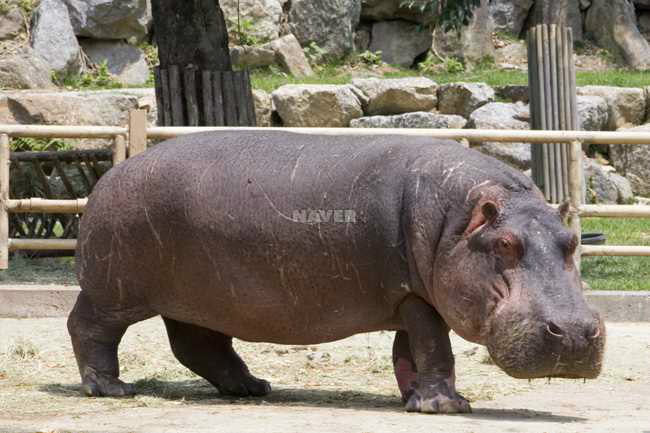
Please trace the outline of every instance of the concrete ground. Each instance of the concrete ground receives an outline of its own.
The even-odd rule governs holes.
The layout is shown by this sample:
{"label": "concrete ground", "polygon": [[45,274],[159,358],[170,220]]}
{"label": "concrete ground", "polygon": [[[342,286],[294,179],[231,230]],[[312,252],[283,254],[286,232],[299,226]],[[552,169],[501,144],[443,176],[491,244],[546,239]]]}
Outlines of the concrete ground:
{"label": "concrete ground", "polygon": [[650,432],[650,323],[609,323],[605,368],[601,377],[594,381],[559,380],[518,381],[508,377],[488,361],[484,349],[454,337],[459,388],[472,402],[473,414],[452,416],[430,416],[403,412],[392,375],[390,362],[391,332],[360,335],[339,342],[313,346],[285,346],[237,342],[237,348],[254,373],[271,381],[275,392],[262,399],[222,399],[211,386],[179,365],[170,353],[161,319],[155,318],[130,327],[120,349],[122,378],[136,383],[139,396],[123,399],[93,399],[79,396],[78,377],[63,318],[44,319],[0,319],[0,432],[259,432],[421,432],[428,431],[491,432],[525,431],[542,432]]}

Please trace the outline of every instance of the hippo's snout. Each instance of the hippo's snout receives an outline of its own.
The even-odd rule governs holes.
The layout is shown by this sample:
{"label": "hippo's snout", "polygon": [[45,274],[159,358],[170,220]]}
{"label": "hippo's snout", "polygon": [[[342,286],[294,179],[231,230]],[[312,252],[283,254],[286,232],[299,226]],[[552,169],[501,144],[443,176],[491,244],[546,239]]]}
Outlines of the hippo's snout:
{"label": "hippo's snout", "polygon": [[576,378],[595,378],[601,373],[605,341],[605,326],[597,313],[590,312],[583,315],[567,314],[564,318],[554,314],[552,319],[538,320],[523,317],[515,312],[508,312],[495,323],[488,341],[488,349],[495,363],[508,374],[516,378],[529,379],[547,377]]}

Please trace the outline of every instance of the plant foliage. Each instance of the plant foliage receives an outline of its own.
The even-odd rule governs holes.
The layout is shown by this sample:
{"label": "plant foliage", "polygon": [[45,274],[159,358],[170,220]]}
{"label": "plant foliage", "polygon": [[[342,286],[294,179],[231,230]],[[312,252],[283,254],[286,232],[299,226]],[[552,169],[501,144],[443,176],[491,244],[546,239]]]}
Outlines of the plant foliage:
{"label": "plant foliage", "polygon": [[419,11],[427,20],[426,24],[432,27],[442,26],[443,30],[447,31],[454,30],[459,31],[461,27],[468,24],[472,17],[474,8],[480,5],[480,0],[406,0],[402,2],[402,6],[411,9]]}

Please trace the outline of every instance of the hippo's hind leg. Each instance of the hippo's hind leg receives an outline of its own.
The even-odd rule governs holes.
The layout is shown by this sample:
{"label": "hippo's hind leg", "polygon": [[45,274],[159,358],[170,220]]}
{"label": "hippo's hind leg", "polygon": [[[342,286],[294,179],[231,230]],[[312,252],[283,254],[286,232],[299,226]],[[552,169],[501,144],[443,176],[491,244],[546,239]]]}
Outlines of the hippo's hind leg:
{"label": "hippo's hind leg", "polygon": [[[126,396],[135,394],[135,389],[133,385],[125,383],[118,379],[119,375],[119,364],[117,354],[119,343],[128,326],[140,320],[147,318],[132,314],[134,312],[123,310],[112,312],[94,305],[86,293],[82,290],[68,319],[67,325],[82,380],[82,391],[89,396]],[[132,319],[137,316],[137,320]]]}
{"label": "hippo's hind leg", "polygon": [[256,378],[250,373],[247,366],[234,350],[232,346],[232,337],[223,334],[209,329],[177,321],[163,317],[173,353],[183,365],[215,386],[222,395],[245,396],[262,396],[268,394],[271,389],[270,385],[267,381]]}

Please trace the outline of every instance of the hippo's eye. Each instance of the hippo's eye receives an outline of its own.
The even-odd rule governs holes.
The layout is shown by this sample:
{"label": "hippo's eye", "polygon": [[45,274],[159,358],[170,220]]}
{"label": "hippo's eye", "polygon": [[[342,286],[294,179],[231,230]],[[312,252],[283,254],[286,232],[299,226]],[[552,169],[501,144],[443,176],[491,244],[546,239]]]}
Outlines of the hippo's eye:
{"label": "hippo's eye", "polygon": [[501,237],[497,239],[494,245],[494,251],[499,258],[501,265],[507,268],[514,267],[523,256],[523,249],[518,239],[513,236],[507,236],[505,237]]}

